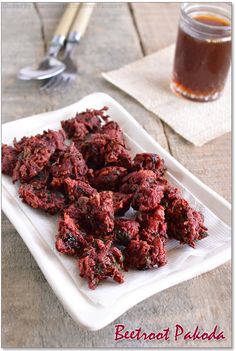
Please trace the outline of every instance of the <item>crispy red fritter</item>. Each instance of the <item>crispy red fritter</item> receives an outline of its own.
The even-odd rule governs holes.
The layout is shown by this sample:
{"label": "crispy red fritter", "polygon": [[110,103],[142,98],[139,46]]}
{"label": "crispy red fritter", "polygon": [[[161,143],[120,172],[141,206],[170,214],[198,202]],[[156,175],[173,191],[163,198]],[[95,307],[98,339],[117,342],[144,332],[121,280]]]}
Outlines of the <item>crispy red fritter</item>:
{"label": "crispy red fritter", "polygon": [[102,191],[104,192],[96,193],[89,197],[83,196],[79,197],[79,199],[65,210],[69,215],[69,216],[78,221],[80,225],[90,233],[97,237],[98,235],[102,237],[106,237],[108,233],[112,232],[114,228],[114,213],[112,192],[108,191]]}
{"label": "crispy red fritter", "polygon": [[131,240],[130,244],[126,249],[125,257],[126,257],[125,265],[135,268],[139,270],[144,270],[165,265],[167,263],[165,250],[164,241],[161,237],[156,237],[150,244],[145,241],[141,240]]}
{"label": "crispy red fritter", "polygon": [[132,201],[133,195],[134,194],[126,194],[118,192],[113,192],[112,196],[113,198],[113,206],[115,215],[123,215],[130,207]]}
{"label": "crispy red fritter", "polygon": [[54,214],[63,209],[65,204],[65,200],[63,195],[59,193],[55,193],[51,191],[47,188],[46,187],[39,189],[35,188],[33,185],[29,184],[22,184],[19,188],[19,195],[22,200],[26,203],[33,208],[35,208],[43,210],[50,213],[50,214]]}
{"label": "crispy red fritter", "polygon": [[55,245],[57,250],[62,253],[73,255],[81,255],[87,245],[87,241],[86,241],[84,233],[80,230],[79,226],[68,214],[64,213],[59,219],[58,234],[56,238],[56,242]]}
{"label": "crispy red fritter", "polygon": [[65,132],[61,129],[57,131],[51,130],[46,131],[48,132],[44,132],[43,137],[45,141],[49,144],[53,142],[55,145],[55,149],[58,150],[64,150],[65,146],[64,142],[66,137]]}
{"label": "crispy red fritter", "polygon": [[81,145],[80,150],[84,157],[89,167],[94,169],[98,169],[102,168],[106,166],[119,166],[129,168],[131,164],[131,158],[130,154],[126,148],[115,140],[114,140],[109,136],[105,134],[98,133],[94,133],[89,135]]}
{"label": "crispy red fritter", "polygon": [[153,171],[149,170],[141,170],[139,171],[135,171],[130,173],[122,179],[122,183],[120,188],[119,191],[125,193],[134,193],[138,188],[141,183],[145,181],[152,181],[156,180],[156,175]]}
{"label": "crispy red fritter", "polygon": [[179,198],[181,198],[181,191],[177,188],[171,185],[166,179],[163,178],[158,180],[164,187],[164,195],[161,201],[161,204],[165,209],[170,206],[173,201]]}
{"label": "crispy red fritter", "polygon": [[99,110],[91,109],[87,109],[86,111],[81,113],[77,113],[75,117],[61,122],[62,127],[66,133],[68,138],[72,138],[76,141],[82,141],[86,135],[86,134],[97,131],[100,127],[101,125],[101,121],[104,117],[105,111],[107,111],[106,107],[102,108],[104,109]]}
{"label": "crispy red fritter", "polygon": [[156,154],[152,153],[143,153],[139,154],[136,154],[133,161],[133,170],[138,170],[136,171],[143,169],[148,170],[152,170],[158,176],[163,176],[165,171],[165,169],[164,160],[160,158],[160,156]]}
{"label": "crispy red fritter", "polygon": [[107,122],[101,129],[101,133],[103,133],[109,136],[112,140],[116,140],[119,144],[125,146],[125,142],[123,133],[119,126],[117,122],[111,121],[109,122]]}
{"label": "crispy red fritter", "polygon": [[[148,153],[137,154],[132,161],[130,153],[126,147],[123,132],[115,121],[107,122],[106,107],[100,110],[91,109],[81,113],[77,113],[75,117],[61,122],[63,130],[55,131],[49,130],[35,136],[25,137],[18,141],[13,141],[14,147],[2,145],[2,173],[12,176],[13,182],[20,180],[19,194],[22,200],[32,207],[54,214],[59,211],[59,225],[55,245],[59,252],[79,257],[78,264],[81,276],[87,279],[90,288],[95,289],[100,281],[111,278],[121,284],[124,279],[120,270],[129,270],[127,268],[148,269],[166,264],[165,244],[168,238],[174,238],[193,247],[197,241],[207,236],[203,215],[190,207],[189,203],[183,199],[179,190],[171,185],[163,176],[165,171],[164,161],[156,154]],[[65,143],[65,136],[73,141],[68,147]],[[118,217],[126,214],[126,218]]]}
{"label": "crispy red fritter", "polygon": [[122,145],[117,142],[113,140],[112,140],[107,143],[105,153],[105,165],[115,165],[127,168],[130,168],[131,166],[132,161],[130,152]]}
{"label": "crispy red fritter", "polygon": [[78,259],[78,264],[80,272],[81,277],[88,279],[88,285],[90,289],[95,289],[100,281],[106,280],[107,278],[111,278],[119,284],[124,282],[124,277],[120,270],[123,269],[123,256],[121,252],[118,248],[114,247],[112,241],[108,241],[105,243],[101,240],[95,239],[93,244],[90,248],[86,249],[82,257]]}
{"label": "crispy red fritter", "polygon": [[162,236],[162,238],[166,238],[167,240],[167,225],[165,219],[165,214],[163,206],[159,205],[152,211],[150,212],[140,212],[137,217],[137,219],[140,224],[141,229],[140,231],[140,235],[141,239],[147,241],[148,243],[152,242],[155,237]]}
{"label": "crispy red fritter", "polygon": [[44,142],[40,141],[39,142],[35,142],[34,146],[24,146],[23,150],[20,154],[17,162],[15,167],[13,171],[13,182],[16,182],[18,180],[23,183],[27,182],[41,172],[48,163],[51,156],[55,149],[47,146],[45,146]]}
{"label": "crispy red fritter", "polygon": [[95,233],[104,234],[112,232],[114,228],[114,214],[113,201],[112,192],[108,191],[104,191],[91,196],[89,199],[87,207],[87,212],[86,217],[88,224]]}
{"label": "crispy red fritter", "polygon": [[161,201],[162,206],[165,208],[165,215],[167,223],[167,233],[170,238],[174,238],[178,240],[182,243],[186,243],[192,247],[195,247],[195,243],[199,240],[204,239],[207,235],[207,229],[204,224],[204,217],[200,212],[193,210],[187,201],[181,197],[181,193],[179,189],[174,187],[170,183],[166,181],[165,187],[164,196]]}
{"label": "crispy red fritter", "polygon": [[88,130],[84,124],[82,123],[75,122],[75,129],[73,135],[73,141],[77,146],[77,143],[81,143],[85,138],[88,133],[89,133]]}
{"label": "crispy red fritter", "polygon": [[163,185],[160,184],[152,179],[147,179],[140,184],[134,194],[132,201],[132,207],[136,210],[143,212],[151,211],[157,207],[159,205],[162,198],[164,194],[164,189]]}
{"label": "crispy red fritter", "polygon": [[56,150],[60,150],[64,148],[64,132],[61,130],[57,132],[49,130],[48,132],[44,132],[43,134],[35,136],[36,137],[23,138],[18,142],[14,141],[14,145],[16,149],[19,153],[18,160],[15,167],[13,171],[13,182],[16,182],[18,180],[23,183],[27,182],[34,177],[40,172],[48,165],[49,161],[53,154]]}
{"label": "crispy red fritter", "polygon": [[42,189],[46,187],[47,187],[50,182],[50,175],[49,171],[46,166],[45,168],[28,182],[28,184],[32,185],[34,188],[35,189]]}
{"label": "crispy red fritter", "polygon": [[92,187],[89,183],[79,180],[75,180],[70,178],[66,178],[64,181],[65,189],[66,193],[68,196],[70,201],[73,202],[77,200],[78,200],[79,197],[84,196],[91,196],[97,193],[97,190]]}
{"label": "crispy red fritter", "polygon": [[11,176],[13,175],[13,171],[16,165],[18,158],[18,153],[16,149],[12,147],[5,144],[3,144],[2,147],[2,173]]}
{"label": "crispy red fritter", "polygon": [[110,167],[105,167],[101,169],[94,172],[93,177],[91,177],[90,182],[96,189],[101,190],[110,190],[115,191],[119,189],[120,183],[122,179],[127,173],[127,169],[123,167],[113,166],[108,166]]}
{"label": "crispy red fritter", "polygon": [[174,238],[178,240],[182,243],[186,243],[192,247],[196,247],[195,246],[196,241],[203,239],[207,236],[207,229],[204,224],[204,219],[203,215],[199,212],[192,209],[187,201],[183,199],[179,198],[171,203],[166,209],[167,231],[169,237]]}
{"label": "crispy red fritter", "polygon": [[120,218],[115,220],[114,235],[114,239],[120,244],[126,246],[130,243],[130,241],[138,238],[140,225],[136,220],[133,220],[125,218]]}
{"label": "crispy red fritter", "polygon": [[54,177],[53,177],[50,183],[50,187],[54,189],[59,189],[59,190],[64,188],[64,183],[65,179],[64,178]]}
{"label": "crispy red fritter", "polygon": [[28,137],[24,137],[17,142],[16,139],[13,140],[14,146],[18,153],[22,152],[25,146],[29,146],[33,147],[35,143],[40,141],[42,142],[49,147],[53,148],[56,150],[63,150],[64,148],[65,134],[63,130],[62,129],[57,131],[52,130],[44,131],[43,134],[38,134],[35,136]]}
{"label": "crispy red fritter", "polygon": [[88,226],[87,224],[87,220],[88,206],[89,198],[85,196],[81,196],[77,201],[71,204],[66,208],[64,209],[64,213],[68,214],[71,218],[72,218],[84,229]]}
{"label": "crispy red fritter", "polygon": [[[75,180],[68,177],[67,178],[51,177],[50,178],[50,188],[56,189],[62,191],[64,193],[66,191],[65,180],[68,179]],[[84,176],[79,176],[75,179],[78,180],[79,180],[88,184],[88,179],[87,175],[90,174],[90,170],[88,170],[88,173]]]}
{"label": "crispy red fritter", "polygon": [[80,150],[86,162],[89,166],[90,167],[94,169],[98,169],[104,167],[105,163],[105,149],[107,142],[107,138],[106,136],[99,133],[92,133],[94,134],[89,134],[88,136],[82,144]]}
{"label": "crispy red fritter", "polygon": [[77,179],[81,176],[83,176],[87,174],[88,170],[88,168],[82,155],[74,145],[73,142],[72,144],[65,149],[65,150],[60,152],[58,157],[56,161],[52,165],[50,171],[53,177],[58,178],[63,178],[63,179],[68,177],[70,178]]}

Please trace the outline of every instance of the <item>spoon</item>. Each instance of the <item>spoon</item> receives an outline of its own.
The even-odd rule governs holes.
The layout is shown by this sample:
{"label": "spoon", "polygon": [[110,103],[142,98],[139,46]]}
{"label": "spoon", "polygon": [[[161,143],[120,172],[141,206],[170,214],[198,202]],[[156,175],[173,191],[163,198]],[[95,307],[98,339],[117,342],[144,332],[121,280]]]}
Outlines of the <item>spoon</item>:
{"label": "spoon", "polygon": [[52,39],[45,57],[42,61],[38,66],[28,66],[21,69],[18,73],[18,78],[22,80],[31,80],[33,79],[40,80],[52,77],[63,72],[66,68],[64,63],[55,58],[64,43],[70,28],[71,24],[74,19],[76,14],[79,7],[79,3],[69,3],[56,30],[54,35]]}

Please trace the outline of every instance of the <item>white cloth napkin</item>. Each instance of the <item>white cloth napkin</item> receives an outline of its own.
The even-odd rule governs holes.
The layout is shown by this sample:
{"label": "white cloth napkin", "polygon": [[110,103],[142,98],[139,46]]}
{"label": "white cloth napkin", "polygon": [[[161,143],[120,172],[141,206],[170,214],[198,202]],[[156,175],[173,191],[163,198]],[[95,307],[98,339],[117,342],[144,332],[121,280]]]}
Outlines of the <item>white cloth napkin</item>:
{"label": "white cloth napkin", "polygon": [[177,97],[170,89],[170,81],[173,67],[174,53],[174,45],[170,46],[131,64],[127,65],[122,68],[106,73],[102,73],[104,78],[130,95],[140,102],[144,107],[155,114],[175,130],[180,135],[197,146],[200,146],[218,137],[231,130],[231,83],[230,74],[227,80],[223,95],[217,101],[204,103],[194,102],[181,97]]}

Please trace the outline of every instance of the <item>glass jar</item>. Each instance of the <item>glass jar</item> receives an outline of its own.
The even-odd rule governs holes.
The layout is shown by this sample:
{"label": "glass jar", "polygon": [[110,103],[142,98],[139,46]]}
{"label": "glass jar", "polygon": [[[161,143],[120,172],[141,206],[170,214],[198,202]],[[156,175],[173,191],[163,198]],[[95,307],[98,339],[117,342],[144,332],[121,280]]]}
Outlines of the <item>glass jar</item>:
{"label": "glass jar", "polygon": [[223,90],[229,69],[231,60],[231,3],[185,3],[181,5],[181,9],[178,34],[176,46],[173,74],[171,84],[171,88],[174,92],[192,100],[203,101],[209,101],[217,99],[221,94]]}

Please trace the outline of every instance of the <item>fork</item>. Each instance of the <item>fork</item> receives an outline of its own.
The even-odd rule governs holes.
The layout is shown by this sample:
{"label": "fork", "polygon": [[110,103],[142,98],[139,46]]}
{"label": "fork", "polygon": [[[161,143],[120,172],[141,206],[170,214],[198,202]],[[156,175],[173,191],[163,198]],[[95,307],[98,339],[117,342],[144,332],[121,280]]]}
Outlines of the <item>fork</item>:
{"label": "fork", "polygon": [[65,64],[66,68],[62,73],[56,76],[49,79],[43,83],[40,89],[47,92],[51,92],[60,89],[64,90],[76,77],[78,72],[77,66],[72,59],[71,55],[75,47],[80,41],[85,32],[94,7],[96,3],[84,3],[80,5],[80,6],[75,19],[70,30],[70,32],[66,42],[66,45],[63,57],[61,61]]}

